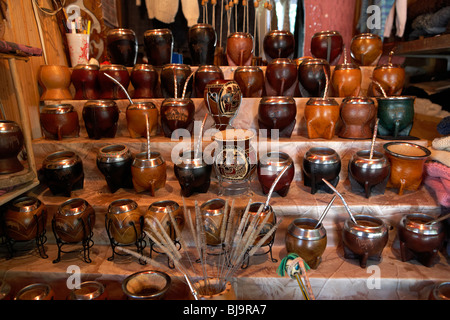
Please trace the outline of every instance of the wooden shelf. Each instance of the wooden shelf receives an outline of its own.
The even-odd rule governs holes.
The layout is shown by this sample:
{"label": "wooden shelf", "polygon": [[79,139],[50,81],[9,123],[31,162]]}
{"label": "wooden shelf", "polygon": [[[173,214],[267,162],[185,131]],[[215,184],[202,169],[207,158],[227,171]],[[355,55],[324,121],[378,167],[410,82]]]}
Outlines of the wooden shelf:
{"label": "wooden shelf", "polygon": [[[371,139],[357,140],[343,139],[336,136],[331,140],[307,138],[303,116],[305,104],[308,98],[295,98],[297,105],[297,120],[292,137],[278,140],[279,150],[288,153],[294,160],[296,173],[287,197],[281,197],[274,193],[270,203],[277,215],[282,221],[275,235],[273,255],[277,262],[270,261],[268,255],[253,257],[248,268],[239,270],[233,280],[238,299],[252,299],[273,300],[288,299],[295,300],[302,299],[298,284],[290,278],[277,276],[276,270],[281,259],[287,254],[284,243],[286,230],[293,219],[300,216],[319,217],[333,195],[322,192],[311,194],[309,187],[304,186],[301,168],[302,158],[307,150],[314,146],[327,146],[336,150],[341,157],[342,165],[339,183],[337,187],[355,213],[367,213],[381,218],[391,225],[389,240],[380,262],[369,262],[381,268],[381,290],[369,290],[367,286],[368,273],[354,260],[344,260],[341,244],[342,225],[348,214],[343,204],[338,200],[334,204],[324,221],[328,239],[327,246],[322,262],[317,270],[311,270],[308,274],[317,299],[426,299],[433,283],[445,280],[450,271],[447,258],[441,254],[436,265],[429,269],[413,261],[404,263],[399,259],[395,227],[404,214],[410,212],[421,212],[440,215],[440,208],[432,192],[423,185],[419,190],[399,195],[392,189],[386,189],[384,194],[372,195],[368,200],[363,194],[352,191],[348,176],[347,167],[349,159],[356,150],[370,148]],[[83,281],[96,279],[107,285],[112,300],[124,298],[120,285],[122,280],[128,275],[138,271],[154,268],[150,265],[140,265],[134,258],[126,257],[112,261],[107,260],[112,254],[105,228],[104,219],[109,204],[116,199],[129,198],[135,200],[142,211],[155,201],[171,199],[181,204],[183,200],[170,156],[173,147],[180,142],[159,135],[151,138],[152,147],[162,153],[168,165],[166,186],[156,192],[154,198],[145,192],[137,194],[133,189],[120,189],[112,195],[109,190],[103,176],[97,168],[95,160],[99,148],[105,145],[119,143],[127,145],[133,154],[145,148],[146,138],[131,139],[127,131],[125,115],[128,100],[117,100],[120,111],[118,132],[115,138],[94,140],[88,138],[81,115],[85,101],[58,101],[72,104],[79,115],[81,131],[79,137],[58,141],[41,138],[32,141],[36,164],[40,165],[47,154],[61,149],[74,151],[82,158],[85,175],[84,189],[72,191],[71,198],[82,197],[96,209],[96,220],[90,264],[83,262],[79,256],[67,255],[58,263],[52,264],[57,252],[50,220],[60,204],[69,197],[53,195],[43,183],[30,190],[29,194],[39,198],[48,208],[46,249],[49,259],[43,259],[35,254],[18,256],[6,261],[0,259],[0,270],[7,270],[6,280],[13,282],[16,289],[33,282],[43,281],[51,284],[59,294],[58,299],[65,299],[68,293],[65,285],[67,278],[67,266],[75,264],[80,266]],[[266,198],[255,175],[251,183],[251,195],[232,197],[219,196],[217,180],[213,177],[210,188],[206,194],[197,194],[184,199],[189,208],[216,197],[236,199],[236,208],[244,208],[250,199],[254,202],[264,202]],[[233,123],[234,127],[258,129],[256,115],[259,99],[244,98],[239,112]],[[167,272],[175,282],[166,299],[189,299],[190,295],[181,275],[175,270],[167,268]],[[196,107],[195,120],[202,121],[206,111],[203,99],[193,98]],[[376,149],[382,151],[382,146],[387,140],[377,139]],[[163,99],[151,99],[159,109]],[[413,141],[427,147],[428,141],[420,139]],[[158,254],[158,262],[166,263],[166,257]],[[188,243],[189,251],[193,250],[193,243]],[[366,74],[371,74],[372,69],[365,69]],[[186,226],[182,234],[189,233]],[[148,246],[144,252],[148,256]]]}
{"label": "wooden shelf", "polygon": [[[322,261],[316,270],[307,271],[316,300],[426,300],[435,283],[448,281],[449,267],[445,257],[441,253],[434,267],[428,268],[414,261],[401,262],[397,244],[393,239],[396,235],[394,230],[389,236],[393,238],[384,250],[381,262],[369,261],[368,268],[379,266],[379,288],[370,290],[368,284],[374,269],[362,269],[355,260],[345,259],[341,247],[327,247],[322,257]],[[52,286],[56,300],[65,300],[70,292],[66,284],[68,275],[66,271],[70,266],[77,265],[81,271],[81,281],[95,280],[105,284],[109,300],[126,300],[120,284],[128,275],[140,271],[154,269],[153,265],[140,265],[136,258],[124,257],[117,257],[112,261],[106,260],[113,254],[109,246],[95,244],[91,253],[92,263],[88,264],[80,261],[76,254],[65,254],[59,263],[52,263],[57,254],[56,245],[46,245],[47,259],[43,259],[32,252],[2,262],[2,268],[8,270],[3,279],[11,285],[11,293],[15,294],[22,288],[31,283],[45,282]],[[252,257],[250,266],[246,269],[238,270],[232,281],[238,299],[253,300],[302,300],[303,298],[297,282],[287,276],[281,278],[276,272],[280,261],[287,253],[283,245],[276,245],[273,249],[273,256],[278,262],[269,261],[268,255]],[[173,282],[164,300],[188,300],[192,298],[182,276],[177,270],[165,267],[162,271],[170,275]],[[166,265],[166,256],[155,254],[154,259],[161,264]],[[191,258],[195,260],[197,255],[191,247],[188,251]],[[214,257],[210,257],[212,263],[217,263]],[[150,249],[144,248],[147,256]]]}
{"label": "wooden shelf", "polygon": [[395,47],[395,55],[405,55],[403,56],[412,55],[450,55],[450,34],[445,34],[439,35],[433,37],[429,37],[416,40],[401,42],[397,43]]}
{"label": "wooden shelf", "polygon": [[19,110],[21,121],[20,125],[24,139],[24,147],[26,151],[28,166],[22,171],[18,173],[0,176],[0,188],[4,188],[5,193],[0,196],[0,205],[1,205],[26,192],[39,184],[33,150],[32,143],[32,139],[30,123],[28,109],[25,103],[21,81],[19,78],[16,65],[16,60],[23,60],[28,61],[29,57],[25,56],[9,54],[0,54],[0,58],[8,60],[10,71],[14,86],[15,93]]}

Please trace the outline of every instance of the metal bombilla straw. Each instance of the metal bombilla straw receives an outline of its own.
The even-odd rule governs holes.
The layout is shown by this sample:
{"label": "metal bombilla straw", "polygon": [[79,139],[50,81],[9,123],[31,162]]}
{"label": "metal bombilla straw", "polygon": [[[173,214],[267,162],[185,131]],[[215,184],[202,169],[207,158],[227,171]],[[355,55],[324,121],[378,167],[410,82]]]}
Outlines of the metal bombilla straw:
{"label": "metal bombilla straw", "polygon": [[123,90],[127,97],[130,103],[130,104],[134,104],[134,103],[129,95],[127,91],[121,83],[117,80],[108,74],[106,73],[104,73],[104,75],[111,79],[113,81]]}
{"label": "metal bombilla straw", "polygon": [[198,296],[197,292],[194,288],[189,278],[186,274],[184,274],[185,280],[186,280],[188,285],[191,292],[194,297],[195,300],[198,300]]}
{"label": "metal bombilla straw", "polygon": [[[149,159],[151,158],[150,143],[150,130],[149,119],[148,114],[145,114],[146,121],[146,125],[147,145],[147,158]],[[134,104],[134,103],[129,95],[127,91],[121,83],[107,73],[104,73],[104,75],[111,79],[113,81],[123,90],[127,97],[130,103],[130,104]]]}
{"label": "metal bombilla straw", "polygon": [[147,144],[147,158],[150,159],[151,159],[150,139],[150,127],[148,114],[145,114],[146,122],[146,126]]}
{"label": "metal bombilla straw", "polygon": [[427,225],[431,225],[438,222],[442,221],[450,217],[450,213],[447,214],[430,221],[424,224]]}
{"label": "metal bombilla straw", "polygon": [[326,99],[327,97],[328,92],[329,88],[329,81],[327,72],[324,66],[323,69],[325,77],[325,86],[324,90],[323,99]]}
{"label": "metal bombilla straw", "polygon": [[384,98],[387,98],[388,97],[384,89],[381,84],[377,81],[375,79],[371,78],[372,82],[377,85],[377,86],[380,90],[382,93]]}
{"label": "metal bombilla straw", "polygon": [[183,87],[181,98],[184,99],[185,99],[185,96],[187,88],[188,85],[190,80],[193,76],[195,72],[192,72],[187,78],[185,83]]}
{"label": "metal bombilla straw", "polygon": [[372,140],[371,146],[369,159],[372,159],[373,155],[373,154],[375,143],[377,132],[378,125],[379,121],[379,118],[377,118],[376,121],[374,128],[374,130]]}
{"label": "metal bombilla straw", "polygon": [[357,223],[350,209],[342,195],[335,189],[333,185],[323,178],[322,177],[322,181],[325,183],[339,196],[343,203],[353,223],[357,224]]}
{"label": "metal bombilla straw", "polygon": [[332,205],[336,198],[336,195],[334,195],[323,212],[314,228],[317,229],[322,222]]}
{"label": "metal bombilla straw", "polygon": [[200,154],[202,137],[203,137],[203,132],[206,121],[208,114],[209,113],[206,113],[202,122],[200,130],[198,139],[194,150],[194,154],[195,158],[198,158]]}
{"label": "metal bombilla straw", "polygon": [[281,178],[287,170],[292,163],[292,162],[290,159],[288,162],[280,172],[272,184],[270,189],[263,209],[264,211],[268,209],[269,207],[269,202],[272,195],[274,191],[275,187]]}

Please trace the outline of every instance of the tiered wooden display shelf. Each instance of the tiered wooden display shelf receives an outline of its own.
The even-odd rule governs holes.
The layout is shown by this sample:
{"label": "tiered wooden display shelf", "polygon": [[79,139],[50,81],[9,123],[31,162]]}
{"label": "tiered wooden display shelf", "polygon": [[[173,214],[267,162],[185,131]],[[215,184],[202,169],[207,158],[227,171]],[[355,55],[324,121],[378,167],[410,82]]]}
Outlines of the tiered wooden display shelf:
{"label": "tiered wooden display shelf", "polygon": [[[418,191],[397,195],[396,190],[386,189],[385,194],[373,195],[368,199],[362,194],[352,192],[348,178],[347,165],[350,158],[357,150],[370,148],[371,140],[351,140],[335,137],[331,140],[307,138],[303,115],[304,108],[307,98],[295,98],[297,103],[297,123],[292,137],[281,139],[278,144],[271,145],[264,139],[255,142],[261,153],[277,147],[291,156],[295,163],[296,174],[288,195],[283,198],[275,194],[270,202],[278,218],[283,220],[276,234],[272,255],[278,262],[271,261],[268,254],[252,257],[248,268],[239,270],[236,275],[234,286],[239,299],[303,299],[296,280],[278,276],[276,270],[282,258],[287,254],[284,244],[284,238],[288,226],[296,217],[305,216],[318,218],[333,195],[320,192],[312,195],[309,188],[304,186],[301,169],[302,159],[307,150],[314,146],[327,146],[336,150],[342,161],[342,168],[337,189],[342,193],[354,213],[366,213],[380,217],[391,225],[390,240],[384,251],[380,262],[369,262],[368,268],[362,269],[357,261],[344,259],[340,236],[344,220],[349,218],[340,200],[336,200],[324,221],[324,225],[327,230],[328,244],[322,262],[317,269],[307,272],[317,299],[426,299],[434,283],[449,280],[450,267],[444,255],[440,255],[439,260],[432,268],[424,267],[415,261],[401,262],[396,237],[396,227],[401,217],[407,212],[425,212],[437,215],[441,212],[433,194],[423,186]],[[125,111],[129,101],[117,100],[120,112],[118,133],[114,139],[91,140],[87,136],[81,114],[85,101],[61,101],[61,103],[71,103],[79,113],[81,129],[80,137],[58,141],[52,141],[42,138],[32,141],[38,168],[49,153],[61,150],[72,150],[82,158],[85,174],[84,189],[71,192],[73,197],[85,198],[95,209],[97,218],[93,240],[95,244],[91,251],[92,264],[85,263],[76,255],[66,254],[59,263],[53,264],[57,251],[50,221],[58,206],[69,198],[53,195],[45,185],[34,188],[30,193],[43,201],[49,209],[46,246],[49,259],[44,259],[32,254],[20,255],[10,260],[1,259],[0,266],[7,280],[14,280],[17,288],[32,282],[45,281],[55,286],[60,298],[65,299],[69,291],[66,286],[67,268],[72,265],[80,266],[83,281],[94,279],[105,283],[111,299],[123,299],[120,283],[128,275],[137,271],[155,268],[150,265],[141,265],[136,258],[117,257],[112,261],[107,260],[112,254],[104,223],[104,218],[108,205],[116,199],[130,198],[136,201],[143,212],[155,201],[171,199],[183,204],[179,185],[174,175],[171,151],[181,143],[159,135],[151,138],[151,148],[161,153],[168,165],[167,183],[164,189],[157,191],[155,198],[146,193],[137,194],[134,190],[121,189],[111,195],[102,175],[96,166],[96,156],[99,148],[105,145],[121,143],[127,145],[134,154],[146,148],[145,138],[130,139],[126,126]],[[233,123],[236,128],[250,128],[258,130],[257,119],[258,98],[244,98],[238,114]],[[165,268],[175,282],[166,299],[189,299],[190,295],[181,275],[175,269]],[[234,196],[237,207],[244,208],[250,199],[254,202],[264,202],[265,198],[255,175],[252,182],[252,196]],[[187,206],[192,209],[196,200],[200,204],[210,199],[219,197],[217,180],[213,179],[208,193],[194,195],[185,199]],[[193,98],[196,108],[195,120],[201,122],[206,111],[202,98]],[[381,151],[386,140],[377,139],[375,150]],[[156,254],[156,260],[163,263],[167,261],[165,256]],[[153,99],[158,109],[163,99]],[[414,140],[419,144],[427,146],[427,140]],[[203,147],[211,143],[205,135],[203,142]],[[148,244],[144,254],[149,255]]]}
{"label": "tiered wooden display shelf", "polygon": [[20,126],[24,137],[24,147],[26,155],[26,160],[22,161],[24,166],[23,170],[19,172],[3,175],[0,176],[0,188],[2,191],[0,195],[0,205],[4,204],[25,192],[26,192],[39,184],[33,151],[32,148],[32,140],[31,131],[29,125],[30,124],[27,106],[26,107],[21,82],[17,71],[16,60],[21,60],[28,61],[29,57],[17,55],[0,53],[0,59],[8,60],[9,70],[14,86],[14,92],[17,102],[18,109],[21,120]]}

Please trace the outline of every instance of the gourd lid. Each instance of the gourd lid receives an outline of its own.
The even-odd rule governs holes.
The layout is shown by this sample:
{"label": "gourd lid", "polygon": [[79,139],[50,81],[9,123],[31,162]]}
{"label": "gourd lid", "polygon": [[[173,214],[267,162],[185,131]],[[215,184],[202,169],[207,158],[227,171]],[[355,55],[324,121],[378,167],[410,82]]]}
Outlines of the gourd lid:
{"label": "gourd lid", "polygon": [[[154,270],[143,271],[137,272],[127,277],[122,283],[122,288],[125,294],[133,299],[156,299],[162,296],[169,288],[171,284],[171,279],[169,275],[163,272]],[[152,288],[149,293],[144,293],[148,288]]]}
{"label": "gourd lid", "polygon": [[142,152],[137,154],[134,159],[132,165],[132,166],[142,168],[149,168],[158,166],[163,164],[165,161],[159,152],[153,151],[151,151],[150,156],[150,158],[148,158],[147,152]]}
{"label": "gourd lid", "polygon": [[0,133],[3,132],[21,132],[21,130],[19,126],[16,122],[9,120],[0,120]]}
{"label": "gourd lid", "polygon": [[191,69],[189,65],[185,64],[169,63],[164,65],[162,71],[163,72],[170,70],[170,71],[174,69],[177,70],[188,70],[190,71]]}
{"label": "gourd lid", "polygon": [[102,147],[99,151],[97,156],[97,160],[104,163],[110,163],[121,162],[130,159],[132,156],[130,151],[127,146],[120,144],[116,144],[114,145],[110,145]]}
{"label": "gourd lid", "polygon": [[420,213],[412,213],[406,215],[402,218],[400,223],[408,230],[412,232],[417,234],[430,235],[436,235],[443,231],[443,225],[440,221],[432,224],[427,225],[426,223],[431,221],[435,219],[431,215]]}
{"label": "gourd lid", "polygon": [[195,156],[195,151],[193,150],[190,150],[186,151],[181,151],[178,158],[176,159],[174,163],[177,167],[182,168],[188,169],[201,168],[206,166],[206,164],[203,160],[203,153],[199,152],[198,156]]}
{"label": "gourd lid", "polygon": [[226,202],[225,200],[218,198],[215,199],[212,199],[205,202],[201,205],[200,209],[203,215],[210,216],[217,216],[225,213],[222,211],[224,210]]}
{"label": "gourd lid", "polygon": [[172,200],[161,200],[163,201],[158,201],[153,203],[148,207],[148,211],[156,213],[162,213],[173,212],[179,209],[179,204],[176,202]]}
{"label": "gourd lid", "polygon": [[111,203],[110,204],[108,208],[108,213],[115,214],[119,214],[128,212],[134,210],[138,207],[137,203],[134,200],[130,199],[120,199],[116,200]]}
{"label": "gourd lid", "polygon": [[189,30],[194,29],[213,29],[213,28],[210,24],[202,23],[198,23],[196,24],[189,28],[191,29]]}
{"label": "gourd lid", "polygon": [[101,71],[127,71],[127,69],[124,65],[114,64],[104,64],[106,65],[101,65],[100,70]]}
{"label": "gourd lid", "polygon": [[276,219],[276,218],[272,207],[269,204],[264,210],[264,207],[265,203],[259,202],[255,202],[250,204],[249,211],[250,214],[255,215],[257,214],[261,206],[263,206],[263,208],[260,213],[260,217],[264,217],[267,215],[273,214],[274,218],[275,221]]}
{"label": "gourd lid", "polygon": [[334,30],[323,30],[325,31],[320,31],[315,33],[314,36],[331,35],[340,35],[340,33],[338,31]]}
{"label": "gourd lid", "polygon": [[442,282],[435,286],[432,291],[432,296],[437,300],[450,300],[450,282],[446,281],[448,282]]}
{"label": "gourd lid", "polygon": [[135,65],[132,70],[135,71],[139,70],[150,71],[155,71],[156,73],[156,70],[152,65],[148,64],[135,64]]}
{"label": "gourd lid", "polygon": [[361,33],[356,35],[351,39],[354,40],[359,39],[357,40],[363,39],[361,40],[370,39],[380,39],[381,41],[381,37],[378,36],[378,35],[370,33]]}
{"label": "gourd lid", "polygon": [[373,153],[372,158],[370,158],[370,150],[359,150],[354,154],[352,158],[352,162],[355,166],[363,168],[378,169],[390,166],[390,164],[387,158],[383,154],[379,152],[374,150]]}
{"label": "gourd lid", "polygon": [[28,196],[24,196],[16,199],[11,202],[10,209],[14,211],[23,212],[31,212],[37,209],[41,205],[41,201],[38,199],[34,197]]}
{"label": "gourd lid", "polygon": [[[219,73],[223,75],[223,72],[220,67],[219,67],[215,65],[202,65],[198,67],[196,73],[203,72],[210,72]],[[239,69],[238,67],[236,70]]]}
{"label": "gourd lid", "polygon": [[87,70],[92,71],[92,70],[96,71],[100,69],[100,66],[95,64],[77,64],[74,68],[73,66],[73,70]]}
{"label": "gourd lid", "polygon": [[221,141],[243,141],[252,139],[254,136],[254,132],[250,130],[246,129],[225,129],[214,134],[214,140]]}
{"label": "gourd lid", "polygon": [[151,35],[159,35],[168,34],[172,35],[172,33],[170,29],[166,28],[163,28],[159,29],[153,29],[147,30],[144,32],[144,36]]}
{"label": "gourd lid", "polygon": [[295,66],[297,65],[296,62],[291,59],[287,58],[275,58],[268,64],[271,65],[291,65]]}
{"label": "gourd lid", "polygon": [[84,107],[116,107],[117,105],[115,101],[113,100],[89,100],[91,101],[87,101],[84,105]]}
{"label": "gourd lid", "polygon": [[56,152],[49,155],[45,158],[43,163],[43,167],[47,169],[55,169],[68,168],[73,166],[81,161],[80,157],[73,152],[71,151],[58,151],[60,152]]}
{"label": "gourd lid", "polygon": [[431,155],[431,151],[425,147],[420,145],[408,142],[397,142],[393,141],[395,142],[390,142],[383,145],[384,150],[388,153],[396,157],[413,160],[416,159],[422,159],[426,158]]}
{"label": "gourd lid", "polygon": [[318,222],[318,220],[311,218],[296,218],[289,226],[287,232],[294,237],[299,239],[306,240],[318,240],[326,236],[326,230],[321,223],[318,228],[314,228]]}
{"label": "gourd lid", "polygon": [[399,68],[404,69],[400,66],[402,65],[390,63],[385,63],[387,64],[384,64],[376,66],[374,70],[387,69]]}
{"label": "gourd lid", "polygon": [[294,36],[293,35],[290,31],[286,30],[272,30],[267,33],[266,32],[266,37],[282,35],[287,35],[292,36],[290,35]]}
{"label": "gourd lid", "polygon": [[122,28],[114,28],[116,29],[111,29],[107,32],[107,36],[112,35],[135,35],[135,33],[132,29]]}
{"label": "gourd lid", "polygon": [[260,161],[261,165],[265,166],[278,167],[281,169],[288,163],[291,162],[292,165],[292,160],[290,156],[287,154],[283,152],[269,152],[260,157]]}
{"label": "gourd lid", "polygon": [[75,199],[70,199],[60,205],[58,209],[58,214],[62,215],[63,216],[74,216],[82,214],[85,211],[89,204],[86,200],[79,198],[73,198]]}
{"label": "gourd lid", "polygon": [[104,286],[100,282],[94,281],[87,281],[82,283],[81,283],[79,288],[78,289],[74,289],[71,293],[71,298],[74,300],[92,300],[97,298],[103,294],[105,290]]}
{"label": "gourd lid", "polygon": [[355,235],[359,237],[368,238],[377,238],[383,236],[387,231],[387,226],[381,219],[372,216],[361,214],[357,215],[353,215],[355,219],[357,223],[356,225],[349,217],[344,224],[344,229],[350,233]]}
{"label": "gourd lid", "polygon": [[231,33],[228,37],[228,39],[233,38],[248,38],[253,39],[253,37],[250,33],[244,32],[233,32],[235,33]]}
{"label": "gourd lid", "polygon": [[128,105],[127,110],[142,110],[155,109],[156,107],[154,103],[150,101],[146,101],[148,102],[135,102],[132,104]]}
{"label": "gourd lid", "polygon": [[53,105],[48,105],[44,106],[41,112],[41,113],[50,114],[63,114],[75,111],[73,105],[69,104],[51,104]]}
{"label": "gourd lid", "polygon": [[261,98],[260,103],[267,104],[279,105],[282,104],[294,104],[296,103],[294,98],[290,96],[265,96]]}
{"label": "gourd lid", "polygon": [[329,164],[337,163],[341,161],[339,156],[334,149],[329,148],[325,147],[315,147],[310,149],[306,152],[304,159],[312,163]]}
{"label": "gourd lid", "polygon": [[299,66],[308,65],[329,65],[329,64],[325,59],[315,58],[306,58],[302,60]]}
{"label": "gourd lid", "polygon": [[333,98],[311,97],[306,103],[307,106],[339,106],[339,103]]}
{"label": "gourd lid", "polygon": [[258,66],[238,66],[235,71],[235,73],[244,72],[263,72],[261,68]]}
{"label": "gourd lid", "polygon": [[342,70],[356,70],[354,69],[360,70],[360,67],[357,65],[353,63],[342,63],[344,64],[340,64],[336,65],[335,70],[335,71]]}
{"label": "gourd lid", "polygon": [[14,299],[17,300],[42,300],[46,298],[52,291],[51,287],[47,284],[41,283],[35,283],[37,284],[32,284],[21,289],[16,295]]}
{"label": "gourd lid", "polygon": [[415,97],[413,96],[391,96],[383,97],[385,96],[380,96],[375,98],[378,100],[383,101],[396,101],[401,100],[399,101],[406,100],[415,100]]}
{"label": "gourd lid", "polygon": [[356,97],[347,97],[343,99],[342,104],[370,104],[374,105],[374,100],[370,98],[366,97],[360,97],[354,96]]}

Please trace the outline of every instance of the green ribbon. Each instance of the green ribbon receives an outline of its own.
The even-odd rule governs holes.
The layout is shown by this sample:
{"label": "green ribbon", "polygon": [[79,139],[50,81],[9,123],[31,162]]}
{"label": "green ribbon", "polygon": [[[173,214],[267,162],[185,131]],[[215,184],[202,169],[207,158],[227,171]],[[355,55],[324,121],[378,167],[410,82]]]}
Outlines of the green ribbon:
{"label": "green ribbon", "polygon": [[[282,277],[286,275],[286,269],[287,263],[289,260],[293,260],[300,257],[295,253],[290,253],[282,259],[277,269],[277,274]],[[306,271],[310,270],[310,268],[308,264],[304,261],[303,261],[305,268]]]}

